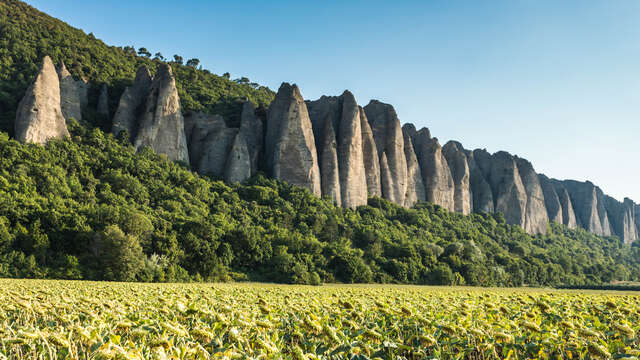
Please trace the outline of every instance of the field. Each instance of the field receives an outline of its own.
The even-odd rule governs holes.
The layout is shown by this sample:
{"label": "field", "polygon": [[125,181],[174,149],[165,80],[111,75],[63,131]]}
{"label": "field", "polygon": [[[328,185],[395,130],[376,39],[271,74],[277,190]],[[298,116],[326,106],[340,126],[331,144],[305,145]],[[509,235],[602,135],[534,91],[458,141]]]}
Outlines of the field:
{"label": "field", "polygon": [[635,358],[639,355],[640,295],[633,293],[557,291],[549,290],[456,288],[393,286],[334,286],[312,287],[253,284],[144,284],[22,280],[0,280],[0,359],[352,359],[493,359],[564,358],[583,359],[606,358]]}

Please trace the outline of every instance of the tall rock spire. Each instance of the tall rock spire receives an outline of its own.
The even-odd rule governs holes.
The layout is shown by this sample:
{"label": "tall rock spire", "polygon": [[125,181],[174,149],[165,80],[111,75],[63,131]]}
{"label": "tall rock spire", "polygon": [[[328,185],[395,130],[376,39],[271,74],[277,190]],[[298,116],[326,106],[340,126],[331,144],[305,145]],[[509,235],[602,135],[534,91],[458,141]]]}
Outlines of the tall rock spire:
{"label": "tall rock spire", "polygon": [[[382,181],[382,194],[384,198],[401,205],[404,204],[404,197],[406,196],[407,182],[407,167],[404,149],[404,142],[400,122],[393,106],[380,102],[376,100],[372,100],[368,105],[364,107],[365,113],[371,127],[376,146],[380,159],[381,178],[383,177],[382,170],[385,165],[389,172],[389,177],[384,181],[390,182],[385,185],[386,182]],[[386,154],[385,158],[386,164],[383,164],[382,154]]]}
{"label": "tall rock spire", "polygon": [[377,149],[370,126],[363,108],[359,106],[359,112],[362,137],[362,149],[368,195],[370,197],[376,196],[381,197],[382,193],[380,179],[380,162]]}
{"label": "tall rock spire", "polygon": [[112,131],[114,135],[126,130],[130,136],[130,140],[133,142],[137,134],[138,126],[138,119],[142,112],[147,97],[151,88],[152,78],[150,71],[144,64],[137,71],[133,84],[125,89],[120,99],[118,107],[114,116]]}
{"label": "tall rock spire", "polygon": [[320,175],[315,142],[312,128],[306,105],[297,86],[283,83],[269,108],[267,120],[267,130],[265,152],[267,160],[267,165],[273,177],[308,189],[317,196],[321,196]]}
{"label": "tall rock spire", "polygon": [[524,230],[533,234],[541,233],[546,235],[547,227],[549,220],[542,188],[539,181],[538,176],[535,172],[531,163],[524,159],[516,157],[516,163],[521,180],[525,190],[527,202],[526,201]]}
{"label": "tall rock spire", "polygon": [[450,141],[446,143],[442,149],[443,154],[451,171],[454,184],[454,211],[467,215],[473,210],[473,199],[470,182],[470,177],[471,179],[469,164],[463,146],[458,142]]}
{"label": "tall rock spire", "polygon": [[45,56],[41,67],[34,81],[27,90],[24,97],[20,102],[16,113],[15,132],[15,136],[18,141],[45,144],[49,139],[56,138],[63,138],[69,136],[64,117],[61,110],[60,91],[60,87],[58,75],[51,59],[47,56]]}
{"label": "tall rock spire", "polygon": [[166,64],[161,64],[155,75],[145,103],[144,113],[142,114],[134,145],[138,148],[144,146],[151,146],[157,153],[166,154],[170,160],[178,160],[189,164],[189,157],[184,126],[184,120],[174,77],[170,66]]}
{"label": "tall rock spire", "polygon": [[427,201],[437,204],[451,211],[455,211],[454,198],[455,189],[453,179],[447,161],[442,152],[442,148],[439,143],[437,138],[432,138],[428,129],[424,128],[415,134],[413,141],[416,149],[416,153],[421,170],[423,179],[426,189],[426,197]]}
{"label": "tall rock spire", "polygon": [[64,62],[60,62],[57,71],[59,79],[61,107],[62,114],[65,119],[69,119],[73,118],[79,121],[82,120],[82,105],[83,101],[81,98],[81,81],[77,82],[72,76],[67,69]]}

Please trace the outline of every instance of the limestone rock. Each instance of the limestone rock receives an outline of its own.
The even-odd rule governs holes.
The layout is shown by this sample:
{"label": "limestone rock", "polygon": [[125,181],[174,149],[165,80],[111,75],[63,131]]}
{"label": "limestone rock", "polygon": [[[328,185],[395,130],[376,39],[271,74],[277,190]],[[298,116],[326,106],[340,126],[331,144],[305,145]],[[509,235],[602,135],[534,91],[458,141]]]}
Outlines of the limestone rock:
{"label": "limestone rock", "polygon": [[228,128],[224,127],[216,131],[210,131],[202,142],[202,147],[197,168],[199,173],[212,176],[223,179],[225,175],[225,167],[235,139],[238,132],[238,128]]}
{"label": "limestone rock", "polygon": [[407,168],[406,159],[404,151],[404,142],[400,122],[394,109],[391,105],[380,102],[376,100],[372,100],[364,109],[368,120],[372,130],[373,136],[380,159],[381,163],[381,177],[383,177],[382,170],[382,153],[386,154],[387,167],[390,175],[386,181],[390,181],[385,188],[384,182],[382,182],[382,194],[384,198],[401,205],[403,204],[407,186]]}
{"label": "limestone rock", "polygon": [[501,151],[491,155],[491,170],[489,180],[494,198],[494,206],[495,212],[500,212],[504,214],[506,222],[510,224],[518,225],[524,228],[527,209],[527,195],[526,190],[523,184],[514,157],[505,152]]}
{"label": "limestone rock", "polygon": [[380,162],[377,149],[369,123],[363,108],[359,106],[359,112],[362,137],[362,144],[363,160],[365,172],[368,196],[372,197],[376,196],[381,198],[382,194],[380,179]]}
{"label": "limestone rock", "polygon": [[138,148],[148,145],[158,153],[165,154],[171,160],[189,163],[189,157],[184,122],[180,102],[171,68],[166,64],[161,64],[153,80],[145,105],[144,112],[141,117],[134,145]]}
{"label": "limestone rock", "polygon": [[459,142],[449,141],[442,149],[444,155],[451,171],[454,184],[454,211],[467,215],[473,211],[473,199],[470,182],[470,170],[466,154],[463,147]]}
{"label": "limestone rock", "polygon": [[602,236],[609,236],[614,235],[614,233],[610,219],[607,210],[605,206],[606,202],[605,196],[600,188],[596,187],[597,205],[598,215],[600,219],[602,228]]}
{"label": "limestone rock", "polygon": [[[226,129],[226,125],[224,119],[219,115],[210,115],[199,112],[197,113],[189,113],[184,118],[185,127],[184,125],[185,137],[187,140],[190,163],[198,172],[201,172],[199,168],[201,157],[203,156],[204,148],[209,146],[206,142],[209,135]],[[226,157],[226,152],[222,155]]]}
{"label": "limestone rock", "polygon": [[635,203],[634,208],[635,222],[638,236],[640,239],[640,205],[636,204]]}
{"label": "limestone rock", "polygon": [[342,203],[338,156],[337,153],[337,145],[333,123],[330,118],[326,118],[324,124],[324,130],[318,135],[321,137],[316,137],[318,145],[321,180],[322,195],[330,197],[338,204]]}
{"label": "limestone rock", "polygon": [[125,129],[129,134],[132,143],[136,136],[138,124],[137,120],[142,111],[151,87],[152,79],[149,69],[143,65],[138,69],[132,86],[126,88],[121,96],[118,107],[114,116],[112,132],[116,135]]}
{"label": "limestone rock", "polygon": [[526,193],[526,206],[524,230],[531,234],[546,234],[547,228],[549,221],[543,191],[539,181],[538,176],[534,170],[532,164],[528,161],[524,159],[516,157],[516,163],[520,177]]}
{"label": "limestone rock", "polygon": [[105,118],[106,119],[108,119],[110,114],[109,112],[108,95],[108,89],[106,84],[103,84],[103,85],[100,92],[97,105],[97,114]]}
{"label": "limestone rock", "polygon": [[15,136],[18,141],[44,144],[50,139],[68,137],[69,135],[61,108],[59,79],[55,68],[50,58],[47,55],[43,60],[42,65],[32,85],[28,88],[24,96],[20,102],[16,113],[15,132]]}
{"label": "limestone rock", "polygon": [[560,224],[564,224],[563,217],[563,209],[559,198],[554,187],[549,178],[542,174],[537,175],[542,189],[548,216],[549,221],[553,221]]}
{"label": "limestone rock", "polygon": [[69,72],[63,62],[61,62],[57,70],[59,79],[61,107],[62,114],[65,119],[69,119],[73,118],[79,121],[82,121],[82,110],[81,89],[81,85],[82,81],[76,81]]}
{"label": "limestone rock", "polygon": [[404,205],[406,207],[413,207],[416,203],[426,202],[426,191],[422,176],[422,175],[415,151],[414,146],[409,133],[404,131],[405,127],[403,127],[404,145],[407,164],[407,191],[405,196]]}
{"label": "limestone rock", "polygon": [[262,120],[256,115],[255,107],[248,99],[243,105],[241,116],[240,131],[241,136],[244,137],[249,153],[250,161],[250,167],[251,175],[255,175],[260,167],[261,160],[263,156],[262,150],[264,141],[263,124]]}
{"label": "limestone rock", "polygon": [[625,198],[623,202],[620,202],[613,198],[605,195],[604,197],[605,207],[610,215],[610,220],[613,232],[616,235],[626,243],[629,244],[637,240],[639,235],[637,227],[635,223],[636,214],[635,213],[635,205],[631,199]]}
{"label": "limestone rock", "polygon": [[[344,207],[354,208],[367,202],[367,183],[363,157],[361,124],[359,108],[353,95],[347,90],[341,95],[337,97],[324,96],[317,100],[306,103],[314,131],[320,159],[320,169],[322,180],[323,195],[329,195],[337,200],[333,192],[340,189],[340,204]],[[331,156],[332,150],[327,148],[332,137],[335,141],[337,168],[333,164]],[[339,179],[339,188],[333,182],[333,172],[337,170]],[[325,188],[333,193],[326,193]],[[325,174],[325,169],[331,173]],[[333,134],[326,134],[330,130]],[[330,164],[323,164],[326,160]],[[327,186],[327,180],[331,185]]]}
{"label": "limestone rock", "polygon": [[265,145],[265,153],[268,167],[272,176],[276,179],[287,181],[291,184],[307,188],[316,196],[321,196],[320,174],[314,137],[311,123],[306,106],[297,86],[283,83],[269,108],[267,120],[267,131]]}
{"label": "limestone rock", "polygon": [[437,138],[432,138],[428,129],[424,128],[415,134],[413,141],[426,190],[426,197],[427,201],[437,204],[451,211],[455,210],[454,198],[455,188],[450,170],[447,161],[442,152],[442,148],[439,143]]}
{"label": "limestone rock", "polygon": [[250,153],[244,136],[239,131],[235,138],[227,158],[225,170],[225,181],[229,183],[237,183],[242,182],[251,177],[251,162]]}
{"label": "limestone rock", "polygon": [[571,198],[566,188],[562,182],[557,180],[551,180],[551,181],[558,197],[562,210],[562,214],[563,224],[572,229],[576,229],[578,226],[578,222],[572,202]]}
{"label": "limestone rock", "polygon": [[393,193],[393,180],[391,172],[389,168],[389,163],[385,152],[383,152],[379,159],[380,163],[380,180],[382,192],[383,194],[388,193]]}
{"label": "limestone rock", "polygon": [[583,228],[598,235],[603,235],[602,223],[599,216],[598,209],[598,201],[595,186],[590,182],[581,182],[570,180],[565,180],[562,183],[567,190],[571,198],[577,220],[578,225]]}
{"label": "limestone rock", "polygon": [[472,211],[492,213],[494,212],[494,204],[492,191],[490,186],[478,164],[476,163],[475,156],[475,151],[466,150],[465,153],[468,163],[470,175],[470,185],[472,197]]}

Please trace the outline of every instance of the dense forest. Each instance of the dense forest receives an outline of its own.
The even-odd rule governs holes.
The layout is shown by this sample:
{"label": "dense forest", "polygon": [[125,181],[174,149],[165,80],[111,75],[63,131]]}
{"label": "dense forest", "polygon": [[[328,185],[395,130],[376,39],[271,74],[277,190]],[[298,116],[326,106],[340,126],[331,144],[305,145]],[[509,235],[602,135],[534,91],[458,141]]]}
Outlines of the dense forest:
{"label": "dense forest", "polygon": [[241,185],[230,185],[200,176],[148,149],[138,152],[124,139],[74,122],[70,124],[71,139],[50,141],[47,146],[19,143],[0,132],[0,277],[20,277],[155,281],[246,280],[317,284],[323,282],[377,282],[519,286],[524,285],[569,285],[596,284],[640,278],[640,247],[624,245],[619,239],[599,237],[582,230],[571,230],[561,225],[551,223],[548,235],[530,236],[519,227],[507,225],[501,215],[486,214],[460,215],[427,203],[412,209],[402,208],[380,198],[371,198],[368,205],[352,210],[336,206],[327,199],[319,199],[306,190],[258,176]]}
{"label": "dense forest", "polygon": [[[108,85],[110,108],[114,113],[124,88],[132,83],[136,71],[142,64],[146,65],[154,72],[159,63],[165,61],[171,64],[184,111],[199,111],[221,114],[231,123],[239,121],[239,114],[244,99],[249,99],[258,107],[266,107],[272,100],[275,94],[267,88],[251,82],[246,78],[231,80],[228,72],[220,76],[200,67],[198,58],[186,59],[179,55],[165,56],[159,53],[152,55],[150,51],[143,47],[136,49],[132,46],[116,47],[106,45],[91,34],[87,34],[41,12],[26,4],[16,0],[3,0],[0,4],[0,130],[13,134],[13,124],[18,103],[40,67],[43,57],[49,55],[56,64],[63,60],[74,78],[87,80],[92,86],[90,93],[90,108],[95,109],[99,91],[103,84]],[[105,131],[110,130],[111,123],[93,114],[84,114],[90,125],[101,127]]]}
{"label": "dense forest", "polygon": [[421,204],[413,209],[402,208],[380,198],[369,198],[369,203],[354,210],[341,208],[304,190],[258,175],[243,184],[231,185],[202,176],[147,149],[137,153],[127,139],[106,133],[111,123],[91,113],[83,114],[84,123],[70,122],[71,139],[50,141],[45,147],[11,140],[16,107],[46,54],[56,62],[63,61],[73,75],[91,82],[90,102],[97,103],[98,88],[107,83],[112,112],[124,88],[132,82],[136,68],[144,63],[153,70],[160,62],[169,62],[174,70],[181,102],[185,110],[221,114],[230,122],[238,121],[240,104],[246,97],[263,109],[273,100],[273,91],[242,78],[232,81],[228,73],[220,76],[199,67],[198,59],[183,59],[179,54],[168,58],[144,48],[110,46],[17,0],[0,1],[0,277],[17,277],[157,281],[208,281],[245,280],[316,284],[324,282],[361,282],[521,286],[526,285],[586,285],[640,279],[640,247],[624,245],[621,241],[552,223],[547,235],[530,236],[519,227],[507,225],[501,214],[458,215],[431,204]]}

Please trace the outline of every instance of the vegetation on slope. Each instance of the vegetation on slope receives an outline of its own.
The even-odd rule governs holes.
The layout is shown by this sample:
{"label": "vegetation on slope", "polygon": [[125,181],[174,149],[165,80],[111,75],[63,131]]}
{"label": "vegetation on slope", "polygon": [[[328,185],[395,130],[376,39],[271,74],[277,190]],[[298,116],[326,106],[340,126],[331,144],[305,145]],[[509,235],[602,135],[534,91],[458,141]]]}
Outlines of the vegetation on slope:
{"label": "vegetation on slope", "polygon": [[[156,67],[164,58],[159,54],[152,58],[148,50],[141,48],[137,52],[132,46],[120,47],[108,46],[98,39],[45,14],[18,0],[3,0],[0,4],[0,130],[13,134],[13,125],[18,104],[38,70],[44,56],[49,55],[56,64],[63,60],[73,77],[83,78],[91,83],[90,104],[94,110],[102,83],[108,85],[111,112],[115,112],[120,97],[125,87],[131,84],[138,66],[147,65],[154,73]],[[237,122],[243,100],[247,98],[259,107],[265,107],[272,101],[274,94],[269,89],[250,82],[244,78],[234,81],[224,76],[215,75],[207,70],[197,69],[197,58],[186,61],[177,56],[170,60],[176,79],[176,83],[184,111],[200,111],[223,115],[230,123]],[[110,130],[111,123],[88,111],[85,116],[89,124]]]}
{"label": "vegetation on slope", "polygon": [[627,246],[616,238],[602,238],[586,232],[552,224],[548,235],[530,236],[519,227],[507,225],[501,215],[477,214],[466,216],[450,212],[431,204],[423,204],[414,209],[406,209],[379,198],[371,198],[368,205],[354,210],[337,207],[329,200],[316,198],[306,190],[259,176],[242,185],[229,185],[200,176],[148,149],[138,152],[125,140],[75,123],[70,125],[72,139],[52,141],[45,147],[19,143],[0,132],[0,277],[19,277],[162,281],[245,279],[295,283],[346,282],[391,282],[425,284],[518,285],[590,284],[640,279],[640,248]]}

